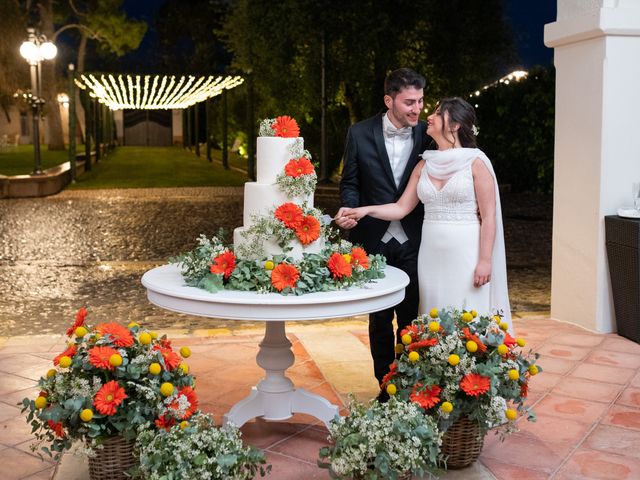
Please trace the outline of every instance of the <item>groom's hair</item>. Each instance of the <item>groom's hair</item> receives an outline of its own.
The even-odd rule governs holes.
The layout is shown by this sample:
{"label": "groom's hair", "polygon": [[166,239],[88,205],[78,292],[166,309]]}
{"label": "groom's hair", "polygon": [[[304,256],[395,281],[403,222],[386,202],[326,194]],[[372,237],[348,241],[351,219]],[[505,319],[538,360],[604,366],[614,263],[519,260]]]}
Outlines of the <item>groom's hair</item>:
{"label": "groom's hair", "polygon": [[407,68],[400,68],[389,73],[386,78],[384,84],[384,94],[393,97],[402,90],[409,87],[414,87],[417,89],[425,89],[426,81],[423,76],[412,70]]}

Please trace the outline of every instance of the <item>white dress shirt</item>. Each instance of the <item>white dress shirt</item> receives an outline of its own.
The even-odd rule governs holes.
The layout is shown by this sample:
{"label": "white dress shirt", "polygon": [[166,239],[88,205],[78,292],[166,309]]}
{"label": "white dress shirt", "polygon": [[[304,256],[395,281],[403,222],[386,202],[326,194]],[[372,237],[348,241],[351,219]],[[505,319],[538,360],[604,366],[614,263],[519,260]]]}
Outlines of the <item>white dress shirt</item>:
{"label": "white dress shirt", "polygon": [[[407,164],[410,155],[413,148],[413,132],[412,127],[395,128],[386,113],[383,117],[383,135],[385,140],[385,144],[396,186],[398,187]],[[406,242],[408,238],[399,220],[390,221],[390,225],[382,238],[382,242],[386,243],[394,237],[401,244]]]}

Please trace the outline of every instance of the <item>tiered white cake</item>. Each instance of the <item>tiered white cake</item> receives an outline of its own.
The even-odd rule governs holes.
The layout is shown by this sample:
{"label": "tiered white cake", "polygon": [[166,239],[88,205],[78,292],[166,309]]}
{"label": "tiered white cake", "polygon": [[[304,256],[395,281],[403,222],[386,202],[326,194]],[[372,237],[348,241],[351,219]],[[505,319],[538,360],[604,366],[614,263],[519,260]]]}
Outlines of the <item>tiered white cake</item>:
{"label": "tiered white cake", "polygon": [[324,244],[324,239],[322,235],[311,243],[304,245],[295,237],[289,241],[284,249],[292,249],[283,253],[283,247],[279,245],[275,238],[258,238],[252,228],[257,222],[266,217],[273,218],[275,209],[286,203],[292,203],[308,209],[313,207],[314,197],[313,192],[299,196],[289,196],[277,183],[278,176],[284,174],[285,166],[299,155],[304,150],[302,138],[257,137],[257,181],[244,183],[244,196],[243,226],[236,228],[233,235],[234,249],[239,259],[256,259],[267,258],[284,253],[295,260],[299,260],[303,257],[303,253],[320,253]]}

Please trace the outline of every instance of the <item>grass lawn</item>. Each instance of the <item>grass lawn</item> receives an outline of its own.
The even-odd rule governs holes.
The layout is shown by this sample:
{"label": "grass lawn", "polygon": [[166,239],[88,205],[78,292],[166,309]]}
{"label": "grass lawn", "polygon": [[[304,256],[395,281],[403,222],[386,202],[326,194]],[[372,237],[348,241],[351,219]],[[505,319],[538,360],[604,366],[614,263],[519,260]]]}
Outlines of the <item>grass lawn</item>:
{"label": "grass lawn", "polygon": [[[20,145],[16,147],[10,147],[6,150],[0,151],[0,175],[12,176],[17,175],[28,175],[34,170],[34,156],[33,145]],[[68,161],[68,154],[67,150],[53,151],[49,151],[46,145],[41,145],[41,161],[43,170],[53,167]]]}
{"label": "grass lawn", "polygon": [[124,188],[161,187],[229,186],[242,186],[247,180],[246,175],[232,170],[224,170],[218,162],[209,163],[206,159],[206,152],[201,151],[200,157],[181,147],[118,147],[105,158],[93,165],[92,170],[81,175],[74,184],[66,187],[72,189]]}

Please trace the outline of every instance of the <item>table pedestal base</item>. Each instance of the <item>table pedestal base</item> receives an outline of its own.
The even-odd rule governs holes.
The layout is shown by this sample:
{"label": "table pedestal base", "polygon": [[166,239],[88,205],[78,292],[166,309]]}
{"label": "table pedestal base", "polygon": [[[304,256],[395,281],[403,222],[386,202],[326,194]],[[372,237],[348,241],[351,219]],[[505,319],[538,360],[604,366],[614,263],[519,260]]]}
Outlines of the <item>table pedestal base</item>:
{"label": "table pedestal base", "polygon": [[327,425],[339,412],[339,408],[320,396],[294,387],[293,383],[284,373],[294,362],[294,355],[291,349],[291,344],[286,336],[284,321],[268,321],[266,325],[265,335],[261,343],[256,362],[267,372],[265,376],[252,391],[249,396],[235,404],[223,418],[223,424],[232,423],[239,428],[249,420],[256,417],[261,417],[266,420],[280,421],[288,419],[295,413],[305,413],[320,419]]}

